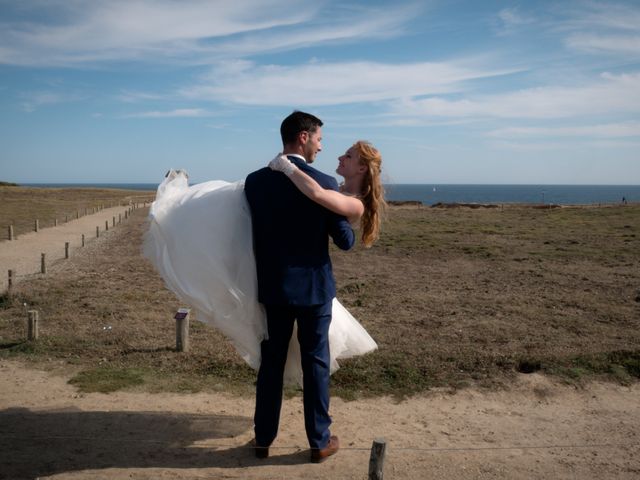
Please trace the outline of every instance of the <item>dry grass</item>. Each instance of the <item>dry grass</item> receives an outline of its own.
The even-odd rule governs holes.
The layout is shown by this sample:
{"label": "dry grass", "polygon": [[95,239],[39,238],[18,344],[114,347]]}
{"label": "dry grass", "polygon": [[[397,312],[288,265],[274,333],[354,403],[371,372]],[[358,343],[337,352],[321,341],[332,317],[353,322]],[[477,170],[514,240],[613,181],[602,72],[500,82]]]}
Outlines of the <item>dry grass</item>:
{"label": "dry grass", "polygon": [[126,205],[131,201],[140,202],[152,199],[155,192],[112,189],[84,188],[37,188],[0,185],[0,225],[3,229],[0,241],[7,240],[6,227],[10,225],[14,225],[14,236],[33,231],[35,219],[39,220],[40,229],[53,226],[55,218],[62,223],[66,218],[73,219],[78,214],[84,216],[86,208],[91,212],[93,208],[97,208],[103,205],[117,204]]}
{"label": "dry grass", "polygon": [[[347,362],[333,377],[333,392],[347,398],[364,395],[407,394],[436,386],[461,387],[471,383],[494,387],[507,383],[517,371],[541,371],[575,381],[595,375],[629,383],[640,375],[640,206],[539,210],[522,207],[499,209],[437,209],[422,207],[392,207],[380,242],[369,251],[359,247],[348,253],[334,251],[334,266],[341,300],[379,342],[379,351]],[[194,323],[191,337],[193,350],[188,354],[176,354],[173,315],[179,304],[139,253],[145,210],[136,210],[133,219],[100,242],[94,242],[78,256],[54,266],[49,275],[20,283],[13,297],[4,297],[0,306],[0,356],[18,356],[40,362],[49,358],[69,362],[85,370],[78,383],[86,389],[109,390],[125,387],[181,391],[224,388],[251,391],[255,374],[238,359],[229,343],[213,329]],[[24,302],[42,312],[41,341],[24,343]]]}
{"label": "dry grass", "polygon": [[376,382],[391,382],[401,376],[399,388],[420,389],[430,385],[464,385],[472,381],[490,385],[507,380],[514,372],[538,370],[577,376],[588,373],[610,374],[625,382],[638,375],[640,330],[640,207],[570,208],[543,210],[521,207],[488,210],[415,208],[393,208],[383,236],[375,248],[349,253],[336,252],[334,256],[342,301],[379,341],[381,348],[375,357],[355,362],[368,377],[369,363],[375,361],[381,373]]}

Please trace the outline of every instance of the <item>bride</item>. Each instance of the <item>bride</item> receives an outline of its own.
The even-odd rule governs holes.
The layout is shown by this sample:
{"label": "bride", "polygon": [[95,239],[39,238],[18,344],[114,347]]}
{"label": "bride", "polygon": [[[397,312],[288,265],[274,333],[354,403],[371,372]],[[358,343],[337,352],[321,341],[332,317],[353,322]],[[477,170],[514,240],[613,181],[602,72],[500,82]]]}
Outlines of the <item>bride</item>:
{"label": "bride", "polygon": [[[266,318],[262,305],[257,302],[258,295],[250,212],[243,190],[244,182],[211,181],[189,186],[186,171],[171,170],[159,186],[149,214],[150,226],[145,236],[143,252],[161,275],[169,289],[194,310],[197,319],[218,329],[230,340],[242,358],[256,370],[260,364],[260,344],[267,332]],[[283,172],[309,198],[335,213],[345,216],[355,226],[359,221],[363,246],[368,247],[378,238],[381,210],[385,206],[380,178],[381,155],[369,142],[358,141],[340,157],[336,172],[345,178],[340,192],[325,190],[284,156],[277,156],[269,165],[271,169]],[[376,349],[377,345],[362,326],[335,298],[329,334],[332,372],[339,368],[337,360],[363,354]],[[301,383],[302,374],[298,342],[294,333],[290,344],[284,381]]]}

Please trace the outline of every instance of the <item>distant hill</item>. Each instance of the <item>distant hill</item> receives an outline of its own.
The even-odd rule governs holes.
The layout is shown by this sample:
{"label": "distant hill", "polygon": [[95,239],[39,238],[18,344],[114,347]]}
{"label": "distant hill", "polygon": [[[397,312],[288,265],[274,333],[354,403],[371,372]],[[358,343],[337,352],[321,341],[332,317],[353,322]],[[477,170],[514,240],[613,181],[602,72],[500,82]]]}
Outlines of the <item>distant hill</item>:
{"label": "distant hill", "polygon": [[18,184],[10,182],[6,182],[0,181],[0,186],[19,186]]}

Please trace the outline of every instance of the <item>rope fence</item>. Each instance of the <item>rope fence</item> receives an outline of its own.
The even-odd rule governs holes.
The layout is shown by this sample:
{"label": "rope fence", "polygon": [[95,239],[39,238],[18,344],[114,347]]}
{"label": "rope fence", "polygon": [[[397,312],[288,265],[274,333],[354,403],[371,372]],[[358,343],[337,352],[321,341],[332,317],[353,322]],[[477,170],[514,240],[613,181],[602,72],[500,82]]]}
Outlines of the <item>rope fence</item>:
{"label": "rope fence", "polygon": [[[594,355],[611,353],[611,349],[635,351],[639,348],[637,339],[629,338],[626,342],[619,339],[608,341],[601,340],[598,345],[603,350],[591,350],[585,352],[584,345],[578,343],[572,344],[564,343],[551,345],[557,348],[561,348],[565,351],[571,351],[576,350],[580,352]],[[178,308],[173,318],[176,323],[176,352],[190,352],[190,327],[191,321],[189,308]],[[528,350],[537,347],[549,347],[551,343],[547,340],[529,341],[518,343],[512,341],[508,343],[497,341],[482,341],[483,346],[496,348],[513,347]],[[466,348],[473,347],[477,348],[480,342],[450,342],[448,338],[439,339],[435,338],[431,341],[423,343],[425,347],[441,347],[445,345],[450,352],[450,347]],[[37,273],[31,274],[17,275],[15,270],[8,270],[8,293],[12,293],[11,290],[15,283],[16,278],[28,277],[32,278],[37,277]],[[515,354],[531,354],[532,352],[526,351],[524,352],[508,352],[503,355],[509,357]]]}
{"label": "rope fence", "polygon": [[[40,268],[39,272],[35,272],[23,274],[19,274],[16,268],[8,269],[7,289],[7,293],[11,294],[16,284],[18,279],[29,277],[32,278],[40,274],[46,274],[48,269],[47,254],[43,252],[40,255]],[[70,259],[72,243],[68,241],[64,241],[64,254],[63,259]],[[129,219],[133,211],[139,208],[141,204],[137,203],[132,205],[124,211],[125,219]],[[122,213],[118,213],[118,216],[112,216],[112,228],[122,223]],[[14,233],[13,225],[8,226],[8,238],[11,242],[16,240]],[[85,234],[81,234],[79,244],[80,248],[85,247],[87,242]],[[39,231],[39,221],[35,219],[34,226],[35,232]],[[96,238],[100,238],[100,226],[96,226]],[[105,220],[105,231],[109,231],[109,221]],[[80,209],[76,213],[76,218],[80,218]],[[142,202],[142,207],[146,206],[146,202]],[[88,212],[88,207],[84,212]]]}
{"label": "rope fence", "polygon": [[[84,215],[79,208],[71,215],[67,213],[64,216],[64,223],[68,223],[71,217],[76,220],[88,215],[98,213],[107,208],[112,208],[124,206],[128,206],[129,213],[125,212],[125,219],[130,214],[130,210],[146,207],[154,201],[154,196],[144,195],[132,197],[126,202],[105,202],[98,200],[99,205],[95,207],[84,207]],[[14,222],[7,226],[7,240],[12,241],[16,240],[17,236],[16,228],[16,224],[21,226],[22,234],[29,231],[38,232],[45,228],[41,222],[42,219],[35,219],[31,221],[25,220]],[[58,227],[60,222],[57,216],[53,218],[53,227]],[[30,229],[28,226],[29,224],[33,226]]]}

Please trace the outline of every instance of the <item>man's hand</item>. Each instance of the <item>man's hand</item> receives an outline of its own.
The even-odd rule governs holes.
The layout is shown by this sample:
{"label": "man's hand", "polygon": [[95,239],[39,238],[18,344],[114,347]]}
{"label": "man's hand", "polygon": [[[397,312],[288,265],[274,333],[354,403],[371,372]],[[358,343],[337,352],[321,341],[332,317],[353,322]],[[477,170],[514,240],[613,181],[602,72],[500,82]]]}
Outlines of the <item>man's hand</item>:
{"label": "man's hand", "polygon": [[294,164],[283,154],[279,153],[274,159],[270,161],[268,165],[271,170],[282,172],[286,175],[290,176],[299,168]]}

